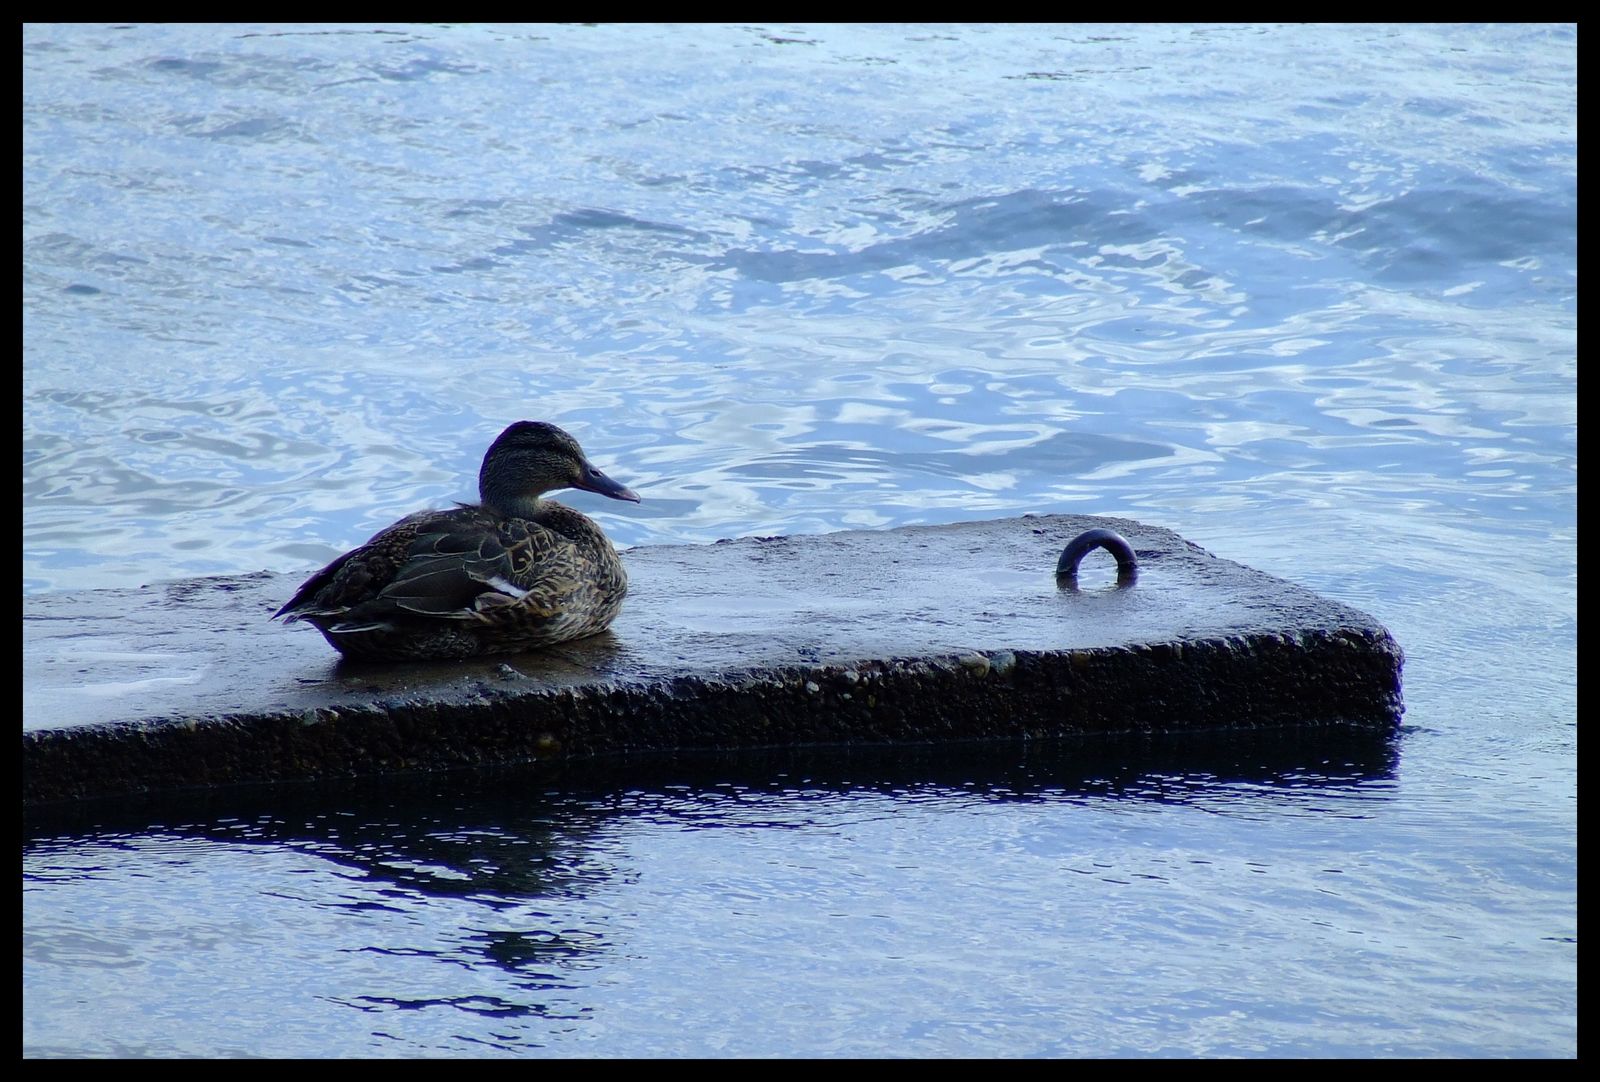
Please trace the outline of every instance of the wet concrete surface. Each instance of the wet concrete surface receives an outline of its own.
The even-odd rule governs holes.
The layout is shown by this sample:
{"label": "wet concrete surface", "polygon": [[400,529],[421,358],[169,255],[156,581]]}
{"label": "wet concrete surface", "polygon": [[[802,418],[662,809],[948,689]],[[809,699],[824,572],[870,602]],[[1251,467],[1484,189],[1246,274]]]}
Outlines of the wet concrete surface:
{"label": "wet concrete surface", "polygon": [[[240,782],[349,776],[689,750],[1047,738],[1077,734],[1313,726],[1394,727],[1400,716],[1401,651],[1383,628],[1362,612],[1205,552],[1170,531],[1127,520],[1062,515],[810,536],[741,539],[697,546],[642,546],[623,553],[631,588],[622,613],[609,633],[532,653],[471,662],[344,664],[314,629],[268,621],[304,577],[266,574],[188,580],[124,590],[42,595],[24,599],[24,804]],[[1055,564],[1068,540],[1095,526],[1118,530],[1139,554],[1138,582],[1119,589],[1112,557],[1099,551],[1085,559],[1076,590],[1057,587]]]}

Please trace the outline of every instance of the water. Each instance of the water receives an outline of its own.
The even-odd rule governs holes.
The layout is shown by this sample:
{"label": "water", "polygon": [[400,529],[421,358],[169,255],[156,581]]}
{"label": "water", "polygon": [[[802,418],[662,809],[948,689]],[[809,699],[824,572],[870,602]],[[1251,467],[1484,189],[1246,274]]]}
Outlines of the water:
{"label": "water", "polygon": [[1571,27],[96,27],[24,29],[24,592],[91,589],[213,573],[308,571],[409,510],[468,497],[484,446],[511,419],[555,419],[644,504],[571,496],[623,545],[1068,511],[1135,516],[1375,614],[1407,649],[1405,730],[1376,748],[1325,735],[1247,741],[683,761],[643,776],[494,774],[154,800],[29,818],[23,851],[25,1055],[1574,1055],[1576,1050],[1576,30]]}

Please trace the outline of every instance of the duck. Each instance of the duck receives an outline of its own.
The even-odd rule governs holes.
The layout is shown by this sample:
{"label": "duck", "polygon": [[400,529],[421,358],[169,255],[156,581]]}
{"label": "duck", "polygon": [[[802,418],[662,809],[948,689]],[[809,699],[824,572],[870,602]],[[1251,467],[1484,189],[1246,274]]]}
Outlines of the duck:
{"label": "duck", "polygon": [[598,525],[581,512],[544,497],[547,492],[570,487],[637,504],[641,497],[593,466],[573,436],[550,422],[523,420],[507,426],[487,449],[479,473],[479,503],[411,513],[312,575],[272,618],[311,623],[345,658],[382,660],[455,659],[520,652],[604,632],[619,614],[628,579],[618,553]]}

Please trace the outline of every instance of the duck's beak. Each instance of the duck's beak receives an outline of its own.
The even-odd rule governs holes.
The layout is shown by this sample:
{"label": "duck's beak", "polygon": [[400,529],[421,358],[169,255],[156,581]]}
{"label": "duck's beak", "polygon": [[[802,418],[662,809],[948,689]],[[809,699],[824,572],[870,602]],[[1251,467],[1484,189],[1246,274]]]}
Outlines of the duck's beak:
{"label": "duck's beak", "polygon": [[586,465],[586,468],[574,487],[593,492],[615,499],[638,503],[641,499],[634,491],[613,480],[591,465]]}

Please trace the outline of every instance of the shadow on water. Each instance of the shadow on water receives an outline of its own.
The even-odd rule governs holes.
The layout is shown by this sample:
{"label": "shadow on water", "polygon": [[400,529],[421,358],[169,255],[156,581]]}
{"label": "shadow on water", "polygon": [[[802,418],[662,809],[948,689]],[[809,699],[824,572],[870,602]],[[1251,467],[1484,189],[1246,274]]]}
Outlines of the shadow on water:
{"label": "shadow on water", "polygon": [[589,886],[607,879],[606,869],[587,858],[588,840],[604,827],[667,808],[703,827],[796,829],[812,825],[815,802],[877,796],[927,805],[942,802],[1132,802],[1171,805],[1221,801],[1243,813],[1288,804],[1318,806],[1319,799],[1388,786],[1396,772],[1399,741],[1387,731],[1304,729],[1124,736],[935,746],[873,746],[692,753],[410,775],[180,791],[24,809],[24,849],[157,833],[245,844],[277,844],[308,852],[394,884],[436,895],[511,898],[584,894]]}
{"label": "shadow on water", "polygon": [[[294,935],[351,935],[338,913],[358,923],[356,950],[400,973],[419,954],[504,973],[518,992],[425,998],[386,990],[344,998],[343,1005],[374,1013],[441,1006],[500,1020],[529,1014],[567,1024],[589,1010],[576,995],[591,971],[619,948],[604,900],[638,876],[628,838],[710,829],[833,833],[842,818],[981,812],[985,806],[1031,803],[1098,808],[1137,805],[1189,806],[1246,820],[1279,815],[1369,817],[1371,802],[1390,800],[1398,762],[1397,735],[1332,727],[957,745],[795,749],[619,758],[609,761],[177,792],[25,810],[23,879],[43,885],[95,878],[107,896],[143,901],[143,881],[181,852],[180,862],[213,868],[219,856],[282,851],[328,863],[335,875],[286,878],[278,860],[226,888],[230,906],[269,911],[291,898]],[[428,922],[427,912],[453,930],[420,948],[412,921]]]}

